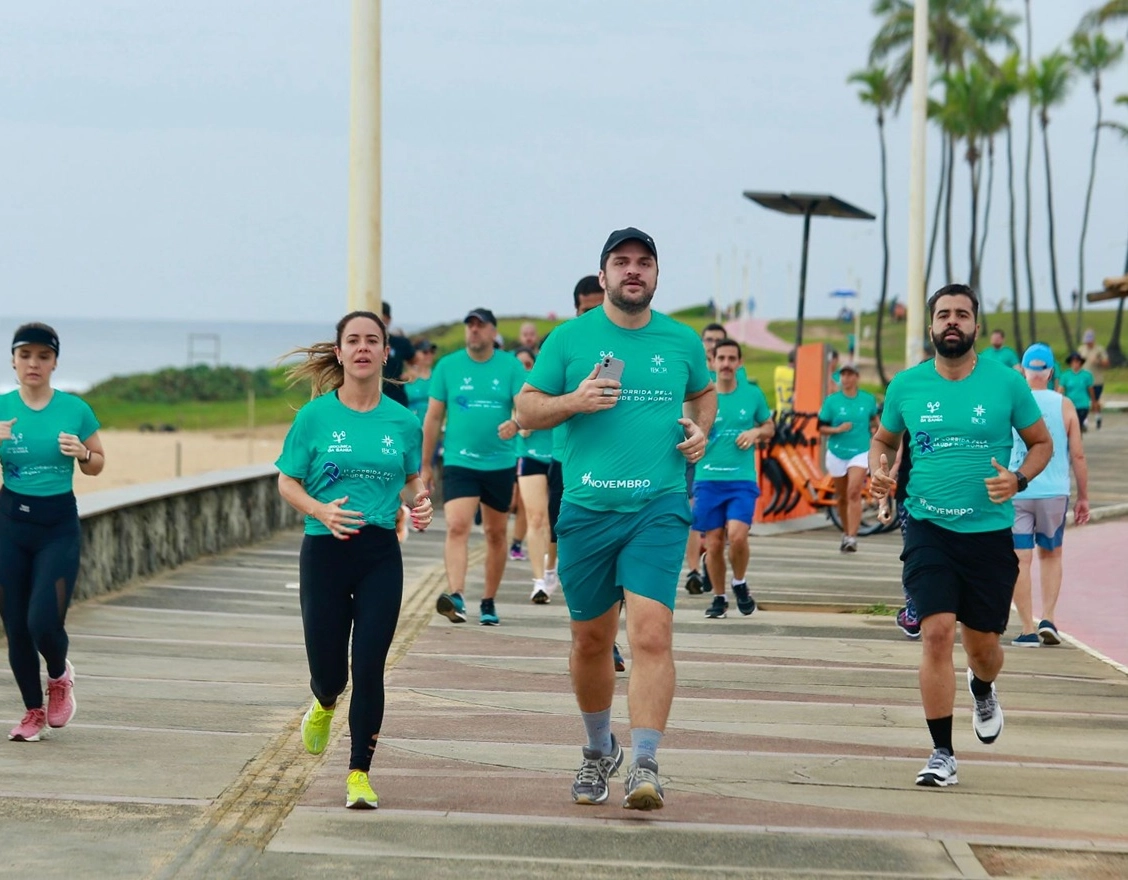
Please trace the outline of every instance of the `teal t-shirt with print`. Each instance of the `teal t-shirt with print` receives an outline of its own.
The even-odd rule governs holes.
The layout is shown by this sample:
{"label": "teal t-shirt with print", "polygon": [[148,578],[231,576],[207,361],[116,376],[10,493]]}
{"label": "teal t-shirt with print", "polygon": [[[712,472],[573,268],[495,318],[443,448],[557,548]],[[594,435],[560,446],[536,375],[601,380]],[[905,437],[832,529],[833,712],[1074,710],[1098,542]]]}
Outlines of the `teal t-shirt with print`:
{"label": "teal t-shirt with print", "polygon": [[949,381],[938,375],[932,359],[895,375],[888,388],[881,419],[882,426],[894,433],[908,431],[912,460],[907,490],[907,509],[914,519],[929,520],[949,530],[968,533],[1007,529],[1013,525],[1013,503],[994,504],[989,498],[984,480],[997,475],[991,459],[1006,467],[1011,457],[1012,429],[1023,430],[1041,419],[1041,411],[1022,375],[996,362],[980,359],[970,375],[959,381]]}
{"label": "teal t-shirt with print", "polygon": [[59,451],[59,433],[75,434],[83,443],[99,429],[100,425],[90,406],[77,396],[56,389],[44,409],[32,410],[23,401],[17,389],[0,397],[0,420],[17,419],[11,427],[13,437],[0,443],[0,464],[3,470],[3,483],[10,491],[40,497],[72,492],[76,460]]}
{"label": "teal t-shirt with print", "polygon": [[574,415],[563,423],[563,451],[564,499],[589,510],[634,512],[663,494],[686,491],[685,459],[675,446],[685,438],[680,424],[685,396],[705,389],[710,383],[703,347],[692,329],[659,312],[651,312],[650,322],[640,329],[625,329],[613,324],[600,307],[555,328],[546,341],[527,381],[534,387],[555,397],[574,391],[604,356],[611,355],[625,362],[621,396],[613,408],[594,413]]}
{"label": "teal t-shirt with print", "polygon": [[829,395],[824,401],[818,415],[819,421],[835,427],[850,422],[851,430],[838,434],[827,435],[827,447],[830,453],[840,459],[846,460],[869,451],[871,435],[870,427],[871,419],[878,415],[877,399],[869,392],[858,389],[853,398],[840,391]]}
{"label": "teal t-shirt with print", "polygon": [[[422,444],[422,427],[410,411],[383,394],[375,410],[361,412],[345,407],[333,391],[313,399],[299,410],[284,441],[282,452],[275,463],[281,473],[301,481],[307,493],[319,502],[326,503],[343,496],[349,496],[343,508],[363,513],[365,524],[394,529],[396,515],[401,503],[400,495],[408,475],[419,473]],[[331,532],[313,516],[305,516],[305,534],[326,535]]]}
{"label": "teal t-shirt with print", "polygon": [[429,404],[429,392],[431,377],[417,377],[403,386],[408,403],[408,409],[415,414],[421,425],[424,420]]}
{"label": "teal t-shirt with print", "polygon": [[507,352],[495,350],[486,362],[474,361],[464,349],[445,356],[433,369],[429,394],[446,405],[446,424],[443,459],[444,465],[453,465],[478,470],[497,470],[516,467],[517,446],[513,439],[503,440],[498,437],[498,427],[512,416],[514,399],[525,381],[526,372],[521,362]]}
{"label": "teal t-shirt with print", "polygon": [[1089,410],[1092,405],[1089,389],[1094,385],[1092,374],[1088,371],[1083,369],[1076,372],[1070,369],[1066,369],[1060,375],[1058,381],[1062,388],[1062,392],[1074,405],[1078,410]]}
{"label": "teal t-shirt with print", "polygon": [[718,410],[704,455],[695,468],[695,481],[723,480],[728,481],[756,481],[756,448],[741,449],[735,442],[740,434],[769,420],[772,415],[763,392],[754,383],[738,381],[736,388],[730,393],[718,393]]}

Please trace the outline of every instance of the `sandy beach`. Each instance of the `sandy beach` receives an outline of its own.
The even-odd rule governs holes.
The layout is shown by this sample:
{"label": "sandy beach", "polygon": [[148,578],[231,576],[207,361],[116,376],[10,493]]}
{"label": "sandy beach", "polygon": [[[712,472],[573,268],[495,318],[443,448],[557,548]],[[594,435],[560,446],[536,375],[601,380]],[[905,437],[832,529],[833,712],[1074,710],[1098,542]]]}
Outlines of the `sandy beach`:
{"label": "sandy beach", "polygon": [[248,465],[274,462],[279,455],[288,424],[264,426],[251,433],[246,430],[154,433],[103,429],[99,433],[106,452],[106,467],[98,477],[89,477],[76,470],[74,488],[76,494],[84,494]]}

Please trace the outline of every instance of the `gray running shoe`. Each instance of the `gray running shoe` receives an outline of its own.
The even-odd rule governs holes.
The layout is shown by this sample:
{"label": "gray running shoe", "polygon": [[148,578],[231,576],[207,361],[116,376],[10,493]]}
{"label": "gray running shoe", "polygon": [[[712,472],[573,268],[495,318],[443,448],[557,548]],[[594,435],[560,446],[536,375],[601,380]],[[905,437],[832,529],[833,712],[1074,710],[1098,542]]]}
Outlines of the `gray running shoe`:
{"label": "gray running shoe", "polygon": [[956,758],[946,749],[935,749],[924,768],[919,772],[916,778],[916,784],[920,786],[935,787],[944,787],[958,784]]}
{"label": "gray running shoe", "polygon": [[712,619],[722,619],[726,618],[728,605],[726,597],[713,594],[712,604],[705,611],[705,617]]}
{"label": "gray running shoe", "polygon": [[661,809],[664,805],[663,789],[659,781],[657,763],[652,759],[643,757],[631,764],[626,781],[626,793],[623,803],[623,808],[647,811]]}
{"label": "gray running shoe", "polygon": [[971,683],[975,673],[968,667],[967,672],[968,687],[974,702],[973,715],[972,719],[974,732],[979,740],[985,744],[992,744],[1001,733],[1004,725],[1003,712],[997,698],[996,687],[992,682],[990,693],[984,698],[977,697],[971,690]]}
{"label": "gray running shoe", "polygon": [[612,750],[610,755],[605,755],[593,749],[583,746],[583,761],[577,773],[572,786],[572,797],[574,803],[585,805],[597,805],[606,802],[609,794],[608,783],[609,777],[616,774],[624,759],[624,753],[617,739],[612,735]]}

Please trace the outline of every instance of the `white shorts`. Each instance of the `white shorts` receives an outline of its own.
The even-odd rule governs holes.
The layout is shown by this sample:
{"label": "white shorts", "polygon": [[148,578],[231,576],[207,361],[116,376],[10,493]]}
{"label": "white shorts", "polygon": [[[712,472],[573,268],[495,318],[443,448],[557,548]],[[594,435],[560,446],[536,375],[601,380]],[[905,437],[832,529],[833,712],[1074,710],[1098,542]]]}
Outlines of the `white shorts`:
{"label": "white shorts", "polygon": [[864,471],[868,471],[868,452],[860,453],[848,459],[842,459],[828,451],[826,455],[826,470],[829,475],[836,478],[845,477],[849,468],[860,468]]}

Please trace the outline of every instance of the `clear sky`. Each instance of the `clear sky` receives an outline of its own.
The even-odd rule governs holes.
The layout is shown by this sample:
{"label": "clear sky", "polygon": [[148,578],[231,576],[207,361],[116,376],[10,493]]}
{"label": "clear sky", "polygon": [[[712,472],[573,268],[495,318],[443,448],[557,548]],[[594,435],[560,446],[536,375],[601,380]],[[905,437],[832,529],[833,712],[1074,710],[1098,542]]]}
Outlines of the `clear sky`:
{"label": "clear sky", "polygon": [[[845,78],[863,66],[876,23],[865,0],[383,0],[383,154],[384,292],[402,326],[457,319],[480,304],[504,314],[568,313],[575,279],[595,270],[602,242],[613,227],[639,225],[658,241],[661,270],[657,306],[665,309],[744,294],[744,275],[761,317],[792,316],[797,298],[802,220],[765,210],[741,197],[745,188],[830,192],[878,215],[880,203],[876,125]],[[350,4],[344,0],[97,0],[0,4],[0,150],[4,196],[0,201],[0,314],[333,321],[345,308]],[[1050,124],[1062,294],[1077,286],[1078,242],[1094,113],[1091,89],[1082,80]],[[877,298],[881,260],[879,224],[816,218],[812,227],[807,314],[832,314],[831,289],[858,286],[867,305]],[[1123,269],[1128,226],[1128,143],[1105,134],[1087,249],[1087,288]],[[902,115],[889,121],[892,295],[904,291],[909,127],[907,100]],[[999,162],[983,285],[988,305],[1009,294],[1004,164]],[[1095,0],[1033,0],[1035,51],[1042,54],[1064,41]],[[1035,273],[1041,305],[1050,306],[1041,141],[1035,141]],[[967,165],[956,175],[955,271],[967,272]],[[1110,99],[1128,90],[1128,64],[1105,81],[1106,114],[1126,116]],[[1018,156],[1024,143],[1025,111],[1019,107]]]}

